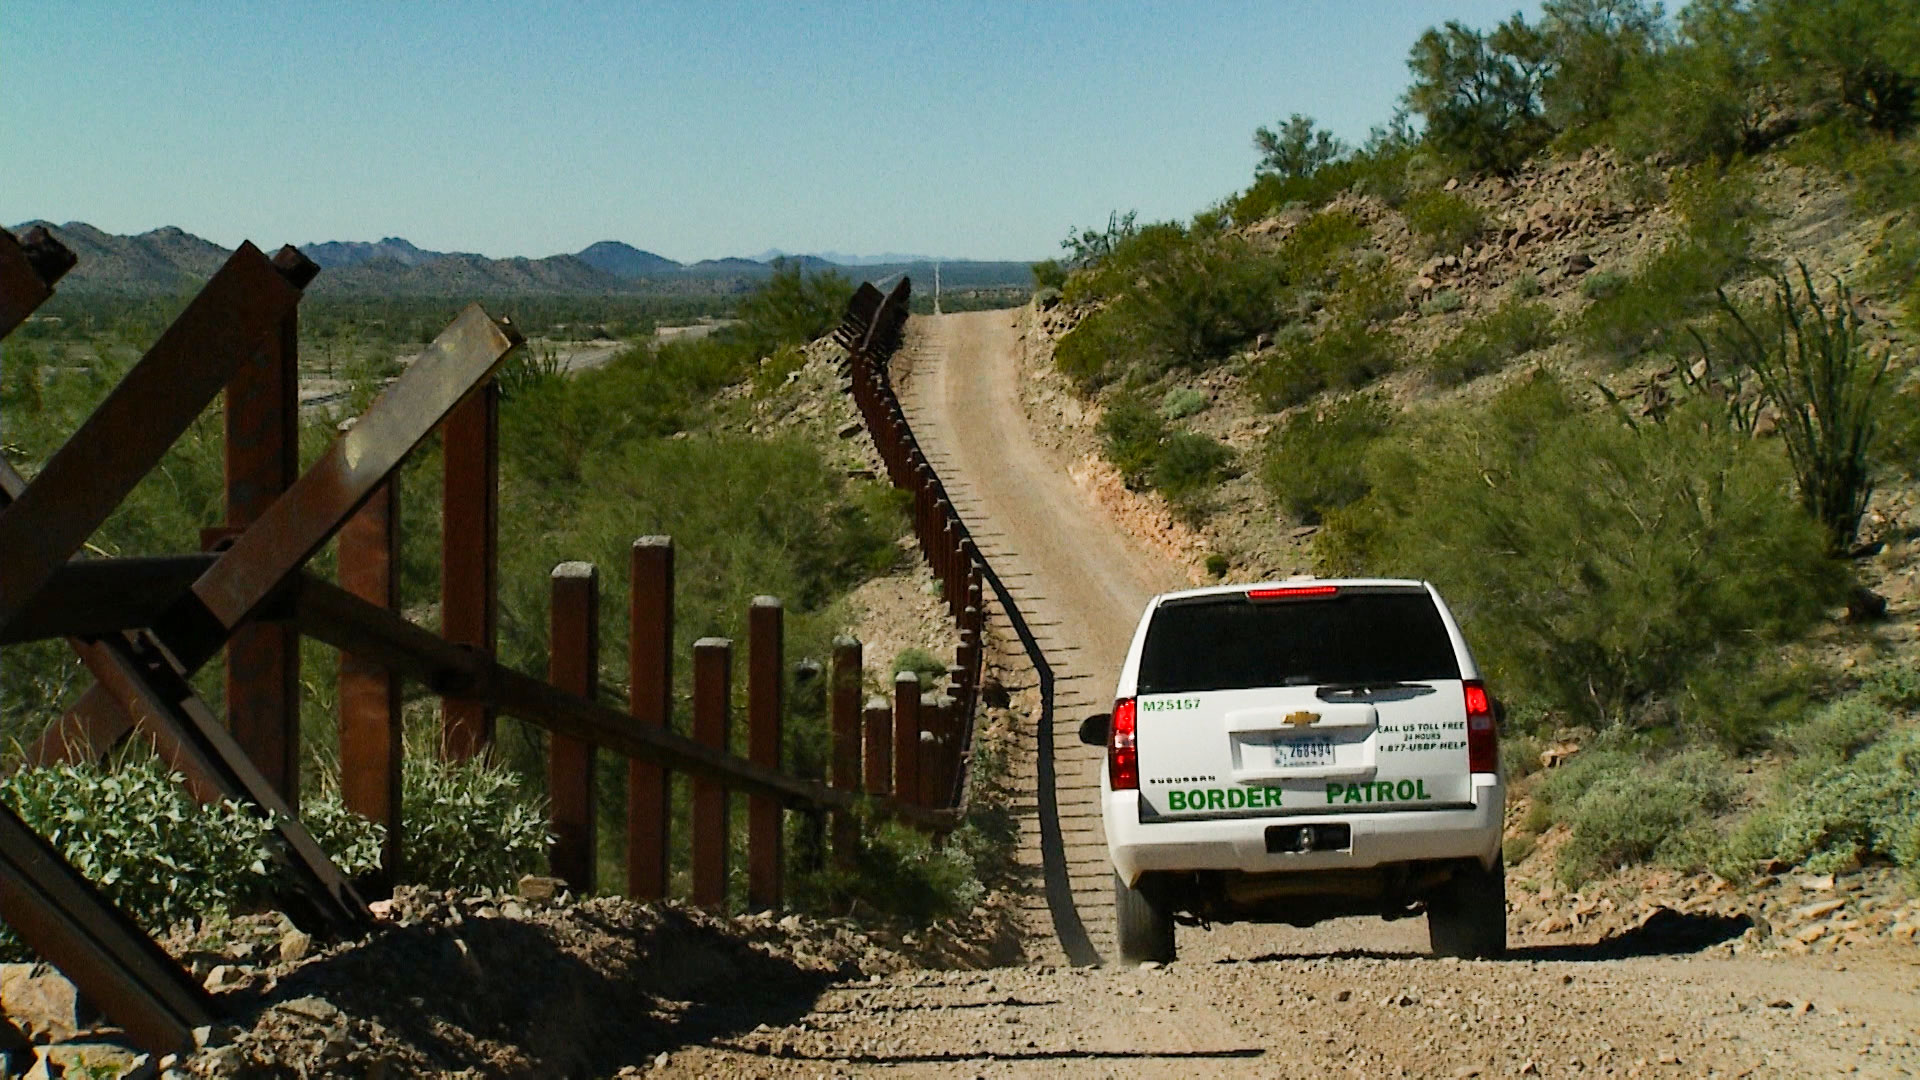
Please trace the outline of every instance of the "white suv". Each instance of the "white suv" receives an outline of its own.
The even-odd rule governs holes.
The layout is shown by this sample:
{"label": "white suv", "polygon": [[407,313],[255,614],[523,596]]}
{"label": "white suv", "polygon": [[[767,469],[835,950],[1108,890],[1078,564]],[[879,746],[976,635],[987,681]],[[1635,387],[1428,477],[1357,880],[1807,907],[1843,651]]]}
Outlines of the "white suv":
{"label": "white suv", "polygon": [[1155,597],[1145,610],[1121,673],[1113,713],[1088,718],[1079,737],[1108,749],[1102,780],[1103,817],[1113,867],[1119,953],[1123,963],[1173,959],[1175,916],[1196,922],[1259,921],[1309,925],[1323,919],[1368,913],[1394,919],[1426,912],[1434,953],[1489,958],[1505,950],[1505,902],[1501,844],[1504,799],[1494,702],[1449,609],[1430,584],[1410,579],[1313,579],[1184,591]]}

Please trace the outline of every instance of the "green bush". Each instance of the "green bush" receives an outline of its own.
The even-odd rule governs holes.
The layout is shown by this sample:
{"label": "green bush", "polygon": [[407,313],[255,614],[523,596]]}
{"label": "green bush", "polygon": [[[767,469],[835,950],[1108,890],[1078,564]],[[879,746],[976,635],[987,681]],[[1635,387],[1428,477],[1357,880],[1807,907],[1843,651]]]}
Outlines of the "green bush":
{"label": "green bush", "polygon": [[1537,791],[1557,821],[1569,825],[1571,836],[1556,856],[1556,877],[1573,887],[1626,865],[1652,861],[1682,869],[1695,869],[1705,864],[1717,842],[1710,820],[1730,807],[1738,790],[1728,777],[1734,771],[1732,761],[1717,751],[1698,749],[1686,751],[1649,766],[1645,754],[1603,749],[1588,750],[1548,775]]}
{"label": "green bush", "polygon": [[1363,221],[1345,211],[1321,211],[1301,222],[1289,233],[1276,250],[1275,259],[1287,284],[1299,287],[1323,287],[1337,282],[1339,270],[1356,247],[1368,241],[1372,234]]}
{"label": "green bush", "polygon": [[1286,342],[1264,359],[1253,374],[1249,384],[1268,410],[1275,411],[1300,404],[1325,389],[1356,389],[1394,370],[1399,361],[1400,345],[1392,333],[1372,328],[1359,320],[1338,321],[1316,337]]}
{"label": "green bush", "polygon": [[1121,472],[1130,487],[1143,487],[1147,485],[1168,431],[1161,414],[1134,395],[1116,395],[1108,404],[1098,426],[1109,459]]}
{"label": "green bush", "polygon": [[1731,266],[1705,249],[1684,240],[1669,243],[1636,273],[1623,281],[1601,273],[1589,274],[1581,289],[1595,300],[1573,320],[1573,329],[1585,345],[1608,356],[1628,358],[1659,344],[1673,345],[1682,340],[1676,332],[1687,318],[1710,306],[1715,290],[1730,278]]}
{"label": "green bush", "polygon": [[1515,278],[1511,286],[1511,294],[1514,298],[1523,299],[1529,299],[1541,295],[1544,290],[1537,276],[1530,271],[1522,273]]}
{"label": "green bush", "polygon": [[183,778],[151,758],[111,770],[89,765],[22,769],[0,780],[0,799],[139,925],[152,933],[162,933],[175,923],[211,913],[251,909],[265,902],[277,882],[269,823],[249,808],[230,802],[199,804],[187,793]]}
{"label": "green bush", "polygon": [[1770,810],[1747,823],[1730,847],[1739,861],[1768,857],[1778,858],[1817,873],[1848,869],[1870,859],[1882,859],[1912,871],[1920,869],[1920,732],[1908,727],[1868,746],[1855,755],[1812,776],[1790,793],[1783,793]]}
{"label": "green bush", "polygon": [[937,682],[945,678],[947,673],[947,664],[927,650],[917,647],[909,647],[896,655],[890,668],[893,673],[910,672],[916,676],[923,693],[931,691]]}
{"label": "green bush", "polygon": [[1031,264],[1031,269],[1035,290],[1053,289],[1057,292],[1066,286],[1069,269],[1058,260],[1048,259]]}
{"label": "green bush", "polygon": [[402,882],[469,890],[510,887],[521,875],[544,868],[549,840],[546,801],[528,790],[524,779],[509,769],[478,760],[450,763],[419,755],[408,755],[403,766],[402,819],[408,831],[402,842]]}
{"label": "green bush", "polygon": [[1335,404],[1318,417],[1301,414],[1270,435],[1260,478],[1290,516],[1305,524],[1317,524],[1327,512],[1353,503],[1367,495],[1369,488],[1364,463],[1368,448],[1391,429],[1393,415],[1383,401],[1358,395]]}
{"label": "green bush", "polygon": [[1607,270],[1597,270],[1587,274],[1581,279],[1580,290],[1583,297],[1590,300],[1605,300],[1618,294],[1628,283],[1627,275]]}
{"label": "green bush", "polygon": [[1485,228],[1485,214],[1480,207],[1459,195],[1442,190],[1420,192],[1408,199],[1401,209],[1415,235],[1422,237],[1427,254],[1456,253],[1480,236]]}
{"label": "green bush", "polygon": [[1175,421],[1195,415],[1207,409],[1211,404],[1211,398],[1206,392],[1197,388],[1177,387],[1167,391],[1162,397],[1159,409],[1161,416],[1170,421]]}
{"label": "green bush", "polygon": [[1185,519],[1194,520],[1204,509],[1207,495],[1228,475],[1233,459],[1232,450],[1208,435],[1183,430],[1167,438],[1161,447],[1153,466],[1151,477],[1154,488],[1162,492]]}
{"label": "green bush", "polygon": [[1109,307],[1088,315],[1054,345],[1054,362],[1057,368],[1070,379],[1082,394],[1091,394],[1120,376],[1125,369],[1124,362],[1135,350],[1133,326],[1124,307],[1126,301],[1119,301]]}
{"label": "green bush", "polygon": [[1468,323],[1449,341],[1435,350],[1429,365],[1434,381],[1442,385],[1457,385],[1497,369],[1513,358],[1553,343],[1553,317],[1550,310],[1538,303],[1524,303],[1510,299],[1494,310]]}
{"label": "green bush", "polygon": [[1445,590],[1491,673],[1516,697],[1538,700],[1606,726],[1642,718],[1708,669],[1742,670],[1767,643],[1790,640],[1821,620],[1847,589],[1847,570],[1826,556],[1823,533],[1790,498],[1785,464],[1773,449],[1686,410],[1664,424],[1625,428],[1612,415],[1581,410],[1555,378],[1543,373],[1505,390],[1484,410],[1465,416],[1441,415],[1375,443],[1365,462],[1370,495],[1330,515],[1315,547],[1328,571],[1427,577]]}
{"label": "green bush", "polygon": [[1383,257],[1376,258],[1377,252],[1368,252],[1358,261],[1342,268],[1339,273],[1335,291],[1329,306],[1339,317],[1370,323],[1382,322],[1399,316],[1409,308],[1402,278]]}
{"label": "green bush", "polygon": [[1420,305],[1419,310],[1423,316],[1433,316],[1452,313],[1461,310],[1465,304],[1464,298],[1458,290],[1448,288],[1438,291]]}

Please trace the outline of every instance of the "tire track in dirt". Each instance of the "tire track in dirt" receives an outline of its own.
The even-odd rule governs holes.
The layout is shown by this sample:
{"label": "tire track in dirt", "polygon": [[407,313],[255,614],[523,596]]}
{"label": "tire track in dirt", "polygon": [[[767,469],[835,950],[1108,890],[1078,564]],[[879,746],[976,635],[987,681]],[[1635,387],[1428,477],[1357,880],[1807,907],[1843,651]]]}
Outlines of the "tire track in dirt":
{"label": "tire track in dirt", "polygon": [[[1069,963],[1091,962],[1077,939],[1076,921],[1101,957],[1113,952],[1110,877],[1098,802],[1101,749],[1079,744],[1076,730],[1085,715],[1105,710],[1139,613],[1150,596],[1183,581],[1183,569],[1133,544],[1075,485],[1062,458],[1036,441],[1020,404],[1020,313],[988,311],[914,319],[909,323],[903,403],[920,444],[934,462],[1014,610],[1041,656],[1040,674],[1050,675],[1051,710],[1043,710],[1023,781],[1036,796],[1023,825],[1022,859],[1055,888],[1054,904],[1044,912],[1034,905],[1035,929],[1054,931]],[[1075,912],[1062,912],[1061,885],[1070,888]]]}

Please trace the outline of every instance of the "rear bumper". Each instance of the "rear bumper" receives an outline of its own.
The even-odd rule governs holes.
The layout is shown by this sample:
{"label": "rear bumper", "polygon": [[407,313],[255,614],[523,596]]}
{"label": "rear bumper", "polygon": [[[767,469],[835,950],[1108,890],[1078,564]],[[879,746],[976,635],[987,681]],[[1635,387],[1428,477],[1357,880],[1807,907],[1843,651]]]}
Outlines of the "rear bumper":
{"label": "rear bumper", "polygon": [[[1340,815],[1295,815],[1141,823],[1137,792],[1103,790],[1104,820],[1110,857],[1118,875],[1131,886],[1145,872],[1231,870],[1253,873],[1370,868],[1409,861],[1475,858],[1489,868],[1501,857],[1504,787],[1496,777],[1476,775],[1473,806],[1456,809]],[[1302,825],[1340,822],[1351,826],[1351,846],[1347,850],[1273,854],[1267,851],[1266,830],[1273,825]]]}

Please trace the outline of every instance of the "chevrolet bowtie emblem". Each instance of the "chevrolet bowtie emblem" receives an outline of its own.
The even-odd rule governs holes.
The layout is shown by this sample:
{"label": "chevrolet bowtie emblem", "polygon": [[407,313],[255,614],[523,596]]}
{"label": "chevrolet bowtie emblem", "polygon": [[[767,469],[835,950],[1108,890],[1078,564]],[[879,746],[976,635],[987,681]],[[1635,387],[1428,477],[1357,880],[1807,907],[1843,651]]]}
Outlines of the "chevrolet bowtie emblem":
{"label": "chevrolet bowtie emblem", "polygon": [[1318,722],[1321,718],[1320,714],[1314,712],[1302,710],[1287,715],[1284,719],[1284,723],[1298,728],[1312,725]]}

